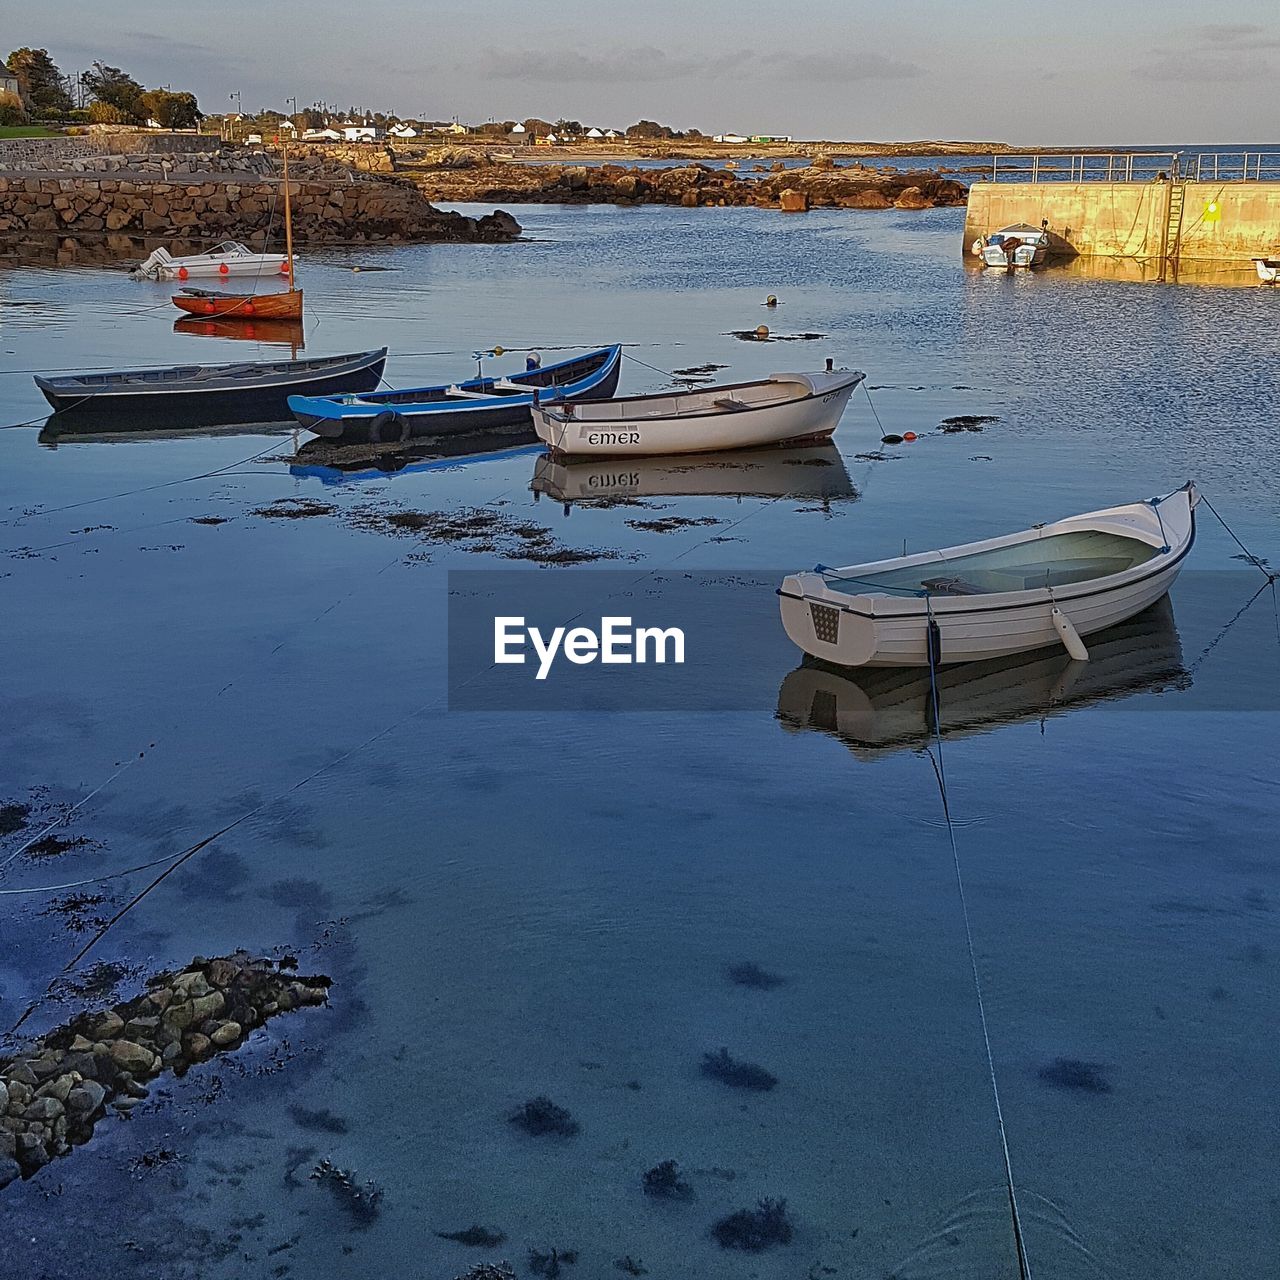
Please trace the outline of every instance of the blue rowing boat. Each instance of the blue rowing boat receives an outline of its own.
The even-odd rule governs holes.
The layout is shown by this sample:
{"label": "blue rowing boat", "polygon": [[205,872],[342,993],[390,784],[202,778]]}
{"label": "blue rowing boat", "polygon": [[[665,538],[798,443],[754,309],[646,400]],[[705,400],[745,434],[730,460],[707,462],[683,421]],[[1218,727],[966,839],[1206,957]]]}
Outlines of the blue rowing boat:
{"label": "blue rowing boat", "polygon": [[531,410],[536,395],[540,403],[610,398],[616,391],[620,373],[622,346],[613,345],[552,365],[520,372],[508,377],[475,378],[453,384],[356,395],[320,397],[290,396],[287,405],[301,425],[321,436],[346,442],[398,442],[414,438],[532,427]]}

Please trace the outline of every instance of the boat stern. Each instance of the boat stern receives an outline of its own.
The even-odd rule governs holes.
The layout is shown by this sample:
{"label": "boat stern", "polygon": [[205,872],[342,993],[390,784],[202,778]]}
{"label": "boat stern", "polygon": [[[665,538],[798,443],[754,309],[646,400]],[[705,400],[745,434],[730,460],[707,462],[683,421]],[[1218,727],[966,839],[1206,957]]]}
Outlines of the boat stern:
{"label": "boat stern", "polygon": [[813,592],[813,585],[822,581],[814,574],[787,575],[778,591],[781,619],[788,636],[804,653],[842,666],[860,666],[872,661],[876,651],[876,624],[874,618],[851,611],[833,600],[820,598]]}

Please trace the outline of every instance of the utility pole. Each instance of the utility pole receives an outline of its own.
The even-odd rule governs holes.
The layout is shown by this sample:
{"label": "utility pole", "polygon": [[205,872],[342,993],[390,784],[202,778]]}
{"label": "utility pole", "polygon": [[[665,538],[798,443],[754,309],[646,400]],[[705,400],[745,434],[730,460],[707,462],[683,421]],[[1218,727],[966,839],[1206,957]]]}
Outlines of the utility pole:
{"label": "utility pole", "polygon": [[241,93],[237,91],[229,94],[229,101],[234,101],[236,104],[236,111],[235,116],[229,123],[229,140],[234,142],[236,125],[242,113],[242,108]]}

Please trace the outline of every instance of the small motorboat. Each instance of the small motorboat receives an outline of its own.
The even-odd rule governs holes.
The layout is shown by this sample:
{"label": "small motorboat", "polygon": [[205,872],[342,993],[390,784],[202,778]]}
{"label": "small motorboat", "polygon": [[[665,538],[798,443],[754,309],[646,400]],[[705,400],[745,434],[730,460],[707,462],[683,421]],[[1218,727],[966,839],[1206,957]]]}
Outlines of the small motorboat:
{"label": "small motorboat", "polygon": [[286,254],[256,253],[240,242],[226,241],[205,253],[174,257],[162,246],[153,251],[150,256],[130,271],[135,277],[156,280],[184,280],[191,278],[226,277],[230,275],[267,275],[288,273],[288,260]]}
{"label": "small motorboat", "polygon": [[1280,258],[1271,258],[1259,257],[1253,259],[1260,280],[1265,283],[1276,283],[1280,278]]}
{"label": "small motorboat", "polygon": [[34,378],[60,419],[119,419],[124,427],[135,427],[145,418],[170,427],[288,420],[287,397],[295,391],[320,395],[372,389],[379,383],[385,364],[387,348],[359,353],[277,361],[185,366]]}
{"label": "small motorboat", "polygon": [[188,287],[172,297],[172,301],[178,308],[191,315],[229,320],[300,320],[303,313],[303,290],[291,288],[285,291],[265,293],[232,293]]}
{"label": "small motorboat", "polygon": [[919,668],[839,668],[809,656],[783,680],[778,694],[777,719],[790,732],[818,731],[839,738],[857,757],[869,761],[887,753],[923,747],[938,730],[945,737],[985,734],[1006,725],[1046,719],[1078,708],[1149,692],[1190,689],[1193,680],[1185,668],[1170,601],[1166,596],[1130,619],[1090,638],[1090,662],[1076,662],[1062,649],[1045,649],[941,669],[937,676],[937,706],[930,672]]}
{"label": "small motorboat", "polygon": [[536,461],[530,487],[536,499],[544,496],[560,504],[609,504],[633,498],[711,496],[746,498],[794,497],[798,499],[839,500],[856,498],[857,493],[838,449],[831,443],[791,449],[781,447],[703,454],[693,457],[631,459],[621,465],[609,460],[555,458],[541,451]]}
{"label": "small motorboat", "polygon": [[1082,638],[1128,619],[1165,595],[1194,542],[1197,489],[1191,481],[1171,494],[1081,515],[989,540],[880,561],[787,575],[778,593],[783,626],[791,640],[807,654],[843,666],[940,666],[995,658],[1060,644],[1076,659],[1089,658]]}
{"label": "small motorboat", "polygon": [[532,368],[508,377],[478,377],[458,383],[357,395],[324,398],[300,394],[289,396],[288,408],[303,426],[321,436],[351,442],[399,442],[414,438],[530,427],[530,413],[536,396],[562,403],[614,395],[620,374],[621,347],[615,344],[557,364]]}
{"label": "small motorboat", "polygon": [[865,379],[863,372],[829,369],[820,373],[781,373],[756,381],[577,404],[534,405],[534,428],[555,456],[614,457],[697,453],[824,440],[832,435],[855,387]]}
{"label": "small motorboat", "polygon": [[1047,230],[1020,223],[1003,228],[987,236],[979,236],[971,246],[973,254],[980,257],[987,266],[1009,268],[1030,268],[1043,264],[1050,245],[1050,240]]}

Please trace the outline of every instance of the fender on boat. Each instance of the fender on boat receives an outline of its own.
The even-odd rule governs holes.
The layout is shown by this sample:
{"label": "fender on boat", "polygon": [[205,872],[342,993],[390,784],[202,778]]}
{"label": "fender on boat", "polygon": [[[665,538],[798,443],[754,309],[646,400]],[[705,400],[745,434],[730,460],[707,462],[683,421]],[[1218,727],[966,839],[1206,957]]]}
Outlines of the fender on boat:
{"label": "fender on boat", "polygon": [[1089,661],[1088,650],[1070,619],[1055,605],[1050,612],[1053,625],[1070,657],[1078,661]]}

